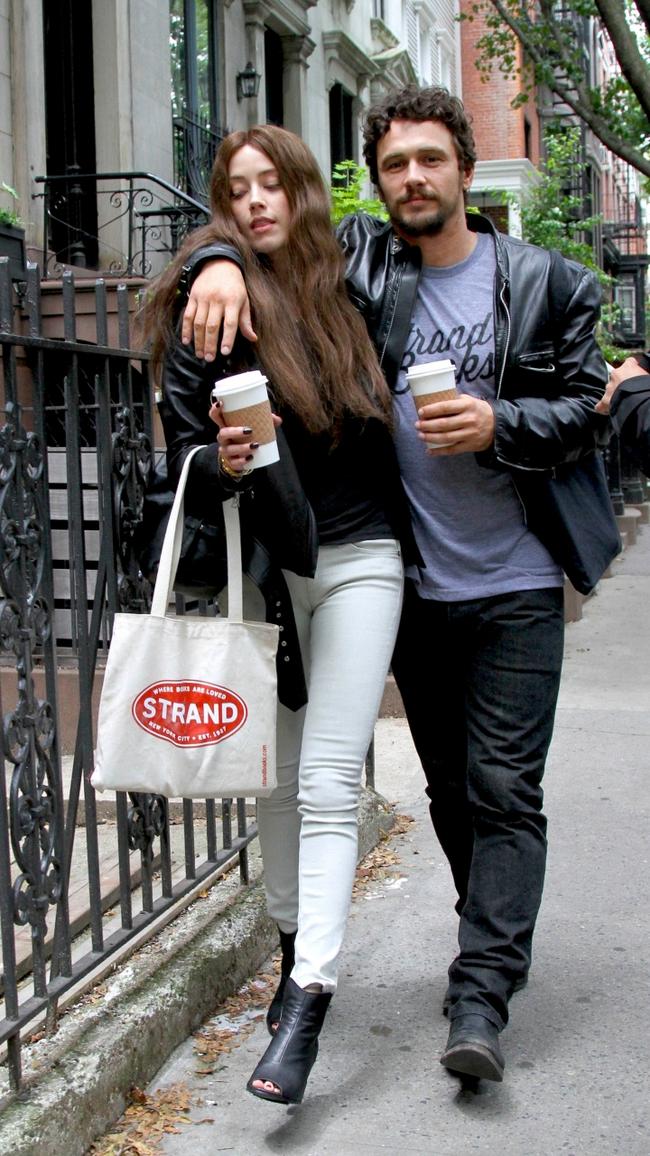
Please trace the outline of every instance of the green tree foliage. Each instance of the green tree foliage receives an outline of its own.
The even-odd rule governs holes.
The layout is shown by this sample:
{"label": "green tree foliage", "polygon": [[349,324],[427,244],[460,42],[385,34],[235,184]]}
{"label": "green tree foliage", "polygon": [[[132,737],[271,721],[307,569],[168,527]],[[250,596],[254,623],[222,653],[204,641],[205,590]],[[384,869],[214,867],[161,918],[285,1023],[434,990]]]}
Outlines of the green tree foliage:
{"label": "green tree foliage", "polygon": [[580,129],[557,126],[546,137],[546,159],[540,166],[540,179],[522,198],[510,193],[502,193],[503,201],[518,208],[521,216],[522,232],[525,240],[548,249],[557,249],[566,257],[579,262],[594,271],[601,282],[605,299],[597,336],[603,354],[609,362],[619,362],[627,353],[615,345],[612,335],[616,328],[618,307],[606,299],[610,296],[613,280],[597,264],[592,246],[584,238],[600,224],[601,216],[584,216],[582,198],[570,192],[575,180],[575,173],[585,167],[580,160]]}
{"label": "green tree foliage", "polygon": [[[535,0],[475,0],[463,18],[471,20],[480,14],[486,19],[487,31],[479,40],[477,66],[487,82],[494,67],[507,76],[519,75],[523,88],[514,105],[524,103],[535,85],[545,86],[583,121],[610,151],[650,179],[650,0],[562,0]],[[620,71],[600,88],[588,71],[582,35],[591,17],[597,17],[606,31],[615,52]],[[524,50],[524,65],[520,67],[519,44]]]}
{"label": "green tree foliage", "polygon": [[600,216],[584,216],[582,197],[569,191],[575,184],[575,174],[585,167],[580,160],[580,130],[576,128],[557,128],[547,134],[546,141],[546,158],[540,165],[540,178],[521,199],[517,194],[503,193],[504,201],[519,208],[524,239],[545,248],[552,248],[596,271],[603,280],[609,280],[596,263],[592,247],[584,237],[600,224]]}
{"label": "green tree foliage", "polygon": [[332,201],[332,221],[336,225],[348,214],[360,211],[364,211],[374,216],[387,220],[387,214],[383,203],[377,198],[369,198],[364,196],[363,191],[367,176],[367,169],[352,160],[345,160],[336,164],[333,170],[332,177],[331,197]]}

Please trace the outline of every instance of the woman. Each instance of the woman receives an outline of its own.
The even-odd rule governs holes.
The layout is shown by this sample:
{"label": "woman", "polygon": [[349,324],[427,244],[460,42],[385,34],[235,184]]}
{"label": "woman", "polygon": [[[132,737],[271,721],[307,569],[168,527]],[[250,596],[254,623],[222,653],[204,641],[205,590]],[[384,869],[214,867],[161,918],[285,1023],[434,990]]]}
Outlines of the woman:
{"label": "woman", "polygon": [[[271,125],[231,134],[220,146],[211,176],[212,223],[194,234],[178,259],[163,276],[144,310],[164,393],[163,411],[170,477],[176,480],[189,446],[206,443],[192,464],[187,501],[208,517],[233,490],[239,490],[243,538],[267,554],[265,602],[273,621],[283,598],[269,595],[269,572],[275,593],[287,583],[291,612],[280,637],[277,790],[257,803],[268,909],[278,924],[283,953],[281,982],[267,1018],[272,1041],[246,1086],[255,1096],[282,1103],[300,1102],[317,1053],[318,1037],[336,982],[357,857],[357,811],[363,764],[376,720],[399,617],[403,585],[400,539],[412,550],[407,511],[392,450],[390,397],[363,324],[345,293],[342,258],[330,226],[328,193],[312,153],[297,136]],[[180,271],[190,252],[218,240],[237,246],[250,292],[258,341],[254,347],[240,338],[229,358],[208,366],[182,345],[174,328],[183,303],[176,290]],[[247,428],[227,427],[208,399],[216,378],[258,364],[268,377],[277,414],[280,462],[248,474],[257,449]],[[283,677],[295,667],[290,635],[295,623],[308,697],[295,699],[296,681]],[[211,418],[221,426],[215,439]]]}

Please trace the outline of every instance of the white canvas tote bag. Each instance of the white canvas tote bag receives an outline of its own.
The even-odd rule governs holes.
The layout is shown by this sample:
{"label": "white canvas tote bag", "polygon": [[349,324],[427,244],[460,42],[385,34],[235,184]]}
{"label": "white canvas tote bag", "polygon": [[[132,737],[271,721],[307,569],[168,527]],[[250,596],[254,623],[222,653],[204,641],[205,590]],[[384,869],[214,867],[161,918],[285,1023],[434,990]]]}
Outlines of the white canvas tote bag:
{"label": "white canvas tote bag", "polygon": [[116,613],[99,708],[95,767],[90,783],[98,790],[123,790],[189,798],[267,796],[276,784],[276,733],[277,691],[275,662],[279,632],[277,625],[243,621],[241,550],[237,497],[224,502],[228,571],[228,617],[177,617],[167,612],[182,539],[184,491],[191,459],[201,447],[194,447],[186,458],[166,532],[149,615]]}

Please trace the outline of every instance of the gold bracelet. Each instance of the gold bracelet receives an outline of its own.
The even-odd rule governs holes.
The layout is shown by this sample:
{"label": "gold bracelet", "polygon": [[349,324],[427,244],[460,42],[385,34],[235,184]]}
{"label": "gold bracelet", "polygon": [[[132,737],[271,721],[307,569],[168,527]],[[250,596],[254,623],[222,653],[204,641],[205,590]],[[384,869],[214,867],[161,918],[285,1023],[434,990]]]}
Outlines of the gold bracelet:
{"label": "gold bracelet", "polygon": [[228,477],[234,480],[238,481],[252,472],[252,466],[240,471],[233,470],[224,455],[219,450],[218,457],[218,462],[220,470]]}

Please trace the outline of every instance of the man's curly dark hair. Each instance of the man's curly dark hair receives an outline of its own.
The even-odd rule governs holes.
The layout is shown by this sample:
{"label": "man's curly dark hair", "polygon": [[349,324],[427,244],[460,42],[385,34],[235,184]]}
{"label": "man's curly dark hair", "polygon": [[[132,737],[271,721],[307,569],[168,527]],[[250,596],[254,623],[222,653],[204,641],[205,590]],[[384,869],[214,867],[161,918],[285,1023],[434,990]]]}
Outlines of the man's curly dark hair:
{"label": "man's curly dark hair", "polygon": [[393,91],[368,110],[363,129],[363,154],[372,180],[375,185],[379,184],[377,161],[377,144],[389,130],[393,120],[434,121],[442,123],[452,135],[461,169],[472,168],[476,161],[476,148],[469,117],[460,99],[450,94],[446,88],[438,86],[421,88],[413,83],[399,90]]}

